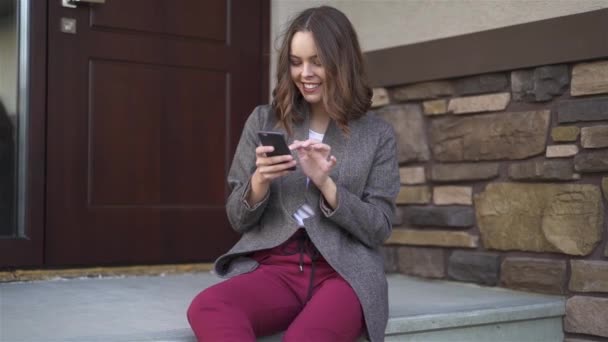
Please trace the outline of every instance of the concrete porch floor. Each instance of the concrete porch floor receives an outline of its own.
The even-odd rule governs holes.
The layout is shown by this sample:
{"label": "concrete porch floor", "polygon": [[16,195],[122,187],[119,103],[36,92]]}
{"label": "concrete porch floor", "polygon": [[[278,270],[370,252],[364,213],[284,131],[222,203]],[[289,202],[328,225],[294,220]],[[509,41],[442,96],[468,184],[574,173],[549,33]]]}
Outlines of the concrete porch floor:
{"label": "concrete porch floor", "polygon": [[[186,309],[191,299],[202,289],[221,280],[210,273],[180,275],[59,280],[18,283],[0,283],[0,342],[74,341],[194,341],[185,316]],[[564,312],[564,300],[560,297],[540,295],[452,282],[424,280],[397,275],[389,275],[390,313],[391,319],[387,328],[387,340],[400,341],[438,341],[477,340],[473,338],[459,337],[458,331],[470,337],[466,329],[485,327],[490,331],[479,336],[493,336],[492,341],[508,341],[516,336],[508,335],[508,324],[516,323],[514,332],[520,332],[526,329],[537,330],[534,341],[561,341],[561,317]],[[526,327],[516,322],[526,322]]]}

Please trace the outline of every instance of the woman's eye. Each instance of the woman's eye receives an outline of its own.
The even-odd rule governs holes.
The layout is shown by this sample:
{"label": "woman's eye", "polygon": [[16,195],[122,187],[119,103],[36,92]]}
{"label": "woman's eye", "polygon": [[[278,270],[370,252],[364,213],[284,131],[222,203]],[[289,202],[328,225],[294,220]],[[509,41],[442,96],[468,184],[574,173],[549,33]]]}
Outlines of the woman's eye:
{"label": "woman's eye", "polygon": [[302,63],[301,62],[293,60],[292,61],[291,59],[290,64],[294,66],[298,66]]}
{"label": "woman's eye", "polygon": [[321,62],[319,60],[315,60],[314,62],[313,60],[313,64],[317,66],[322,66]]}

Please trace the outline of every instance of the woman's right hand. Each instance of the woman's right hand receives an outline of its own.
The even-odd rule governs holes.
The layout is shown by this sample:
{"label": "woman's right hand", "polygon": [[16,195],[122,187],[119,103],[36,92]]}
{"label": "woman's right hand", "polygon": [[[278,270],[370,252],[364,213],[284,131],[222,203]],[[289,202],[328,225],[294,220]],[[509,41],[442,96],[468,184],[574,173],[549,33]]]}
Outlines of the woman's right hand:
{"label": "woman's right hand", "polygon": [[269,146],[258,146],[255,151],[256,153],[256,170],[253,175],[251,181],[251,189],[247,201],[252,207],[264,198],[269,188],[269,186],[272,180],[288,174],[290,171],[289,169],[296,165],[296,162],[292,155],[285,155],[269,157],[265,154],[273,151],[275,147]]}

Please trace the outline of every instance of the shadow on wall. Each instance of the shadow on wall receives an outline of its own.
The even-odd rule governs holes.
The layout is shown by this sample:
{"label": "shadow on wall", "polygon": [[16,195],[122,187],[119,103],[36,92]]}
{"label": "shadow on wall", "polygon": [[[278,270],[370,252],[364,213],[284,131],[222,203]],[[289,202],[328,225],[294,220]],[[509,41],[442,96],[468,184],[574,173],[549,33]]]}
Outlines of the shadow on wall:
{"label": "shadow on wall", "polygon": [[15,147],[13,135],[13,124],[2,102],[0,100],[0,236],[12,235],[13,231],[14,217],[14,163]]}

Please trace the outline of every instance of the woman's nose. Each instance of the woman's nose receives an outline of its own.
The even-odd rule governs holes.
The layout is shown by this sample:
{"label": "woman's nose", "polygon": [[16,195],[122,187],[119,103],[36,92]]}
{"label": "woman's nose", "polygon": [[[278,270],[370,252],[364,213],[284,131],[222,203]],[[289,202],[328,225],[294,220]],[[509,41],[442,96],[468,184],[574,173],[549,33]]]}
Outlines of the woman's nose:
{"label": "woman's nose", "polygon": [[303,67],[302,76],[305,77],[309,77],[314,75],[313,71],[312,70],[312,65],[309,63],[304,63]]}

